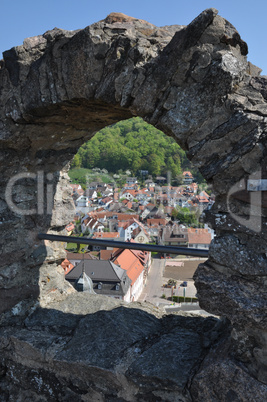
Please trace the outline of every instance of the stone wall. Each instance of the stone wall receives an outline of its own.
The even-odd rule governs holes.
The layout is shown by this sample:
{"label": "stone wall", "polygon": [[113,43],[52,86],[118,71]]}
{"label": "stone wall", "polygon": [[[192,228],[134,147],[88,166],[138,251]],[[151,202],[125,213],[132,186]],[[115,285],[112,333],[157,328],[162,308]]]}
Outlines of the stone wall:
{"label": "stone wall", "polygon": [[[112,14],[104,20],[76,32],[55,29],[37,37],[26,39],[23,45],[5,52],[0,65],[0,131],[1,149],[0,204],[1,218],[0,305],[2,330],[0,336],[1,357],[0,386],[4,400],[14,400],[18,394],[23,401],[31,394],[34,400],[68,400],[77,394],[81,400],[144,400],[178,400],[265,400],[267,379],[266,284],[266,220],[267,200],[263,191],[247,192],[247,180],[267,178],[266,174],[266,78],[259,76],[261,70],[246,61],[247,46],[233,26],[212,8],[201,13],[188,27],[176,26],[158,28],[149,23],[119,14]],[[83,305],[66,283],[59,264],[64,255],[64,245],[38,241],[38,232],[63,233],[73,211],[66,172],[71,159],[81,144],[90,138],[101,128],[136,114],[176,139],[213,188],[216,195],[215,205],[203,217],[216,231],[216,238],[211,247],[209,258],[196,272],[195,280],[201,307],[223,318],[223,324],[205,324],[198,318],[190,328],[190,318],[181,322],[177,318],[166,328],[161,313],[149,310],[151,325],[141,330],[147,318],[137,311],[135,328],[128,342],[120,345],[116,362],[108,360],[109,347],[117,340],[101,338],[101,323],[121,311],[117,322],[119,327],[131,320],[132,309],[112,310],[104,317]],[[168,361],[168,343],[192,351],[186,358],[188,370],[183,379],[177,374],[167,376],[163,369]],[[77,349],[85,330],[87,350],[91,350],[91,342],[100,347],[96,339],[102,339],[101,362],[88,357],[81,359]],[[69,333],[61,323],[57,330],[58,310],[70,323]],[[178,341],[184,337],[196,340],[191,346]],[[162,355],[157,355],[157,348],[162,345]],[[86,316],[81,318],[81,305]],[[119,305],[109,302],[113,308]],[[134,344],[138,345],[135,356]]]}

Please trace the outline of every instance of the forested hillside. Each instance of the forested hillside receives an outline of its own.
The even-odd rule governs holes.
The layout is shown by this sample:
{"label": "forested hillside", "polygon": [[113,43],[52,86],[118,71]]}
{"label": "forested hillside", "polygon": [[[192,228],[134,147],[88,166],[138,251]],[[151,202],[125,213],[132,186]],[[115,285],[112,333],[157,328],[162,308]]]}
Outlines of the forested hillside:
{"label": "forested hillside", "polygon": [[136,117],[125,121],[120,121],[111,127],[107,127],[98,132],[93,138],[82,146],[74,158],[72,164],[72,168],[77,168],[81,167],[91,169],[95,167],[104,168],[111,172],[115,173],[121,170],[130,169],[133,175],[137,175],[140,170],[148,170],[149,174],[154,176],[159,175],[166,175],[167,171],[171,172],[173,179],[181,174],[183,169],[193,169],[186,157],[185,153],[173,139],[167,136],[159,130],[143,121],[141,118]]}

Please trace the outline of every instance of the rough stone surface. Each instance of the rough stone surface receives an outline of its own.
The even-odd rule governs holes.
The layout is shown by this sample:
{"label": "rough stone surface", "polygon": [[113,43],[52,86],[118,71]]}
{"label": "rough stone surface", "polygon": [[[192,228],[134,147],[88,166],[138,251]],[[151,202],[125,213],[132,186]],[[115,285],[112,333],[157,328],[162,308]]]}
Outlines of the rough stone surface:
{"label": "rough stone surface", "polygon": [[[3,369],[0,379],[0,396],[5,394],[9,397],[1,400],[14,400],[26,390],[30,389],[37,401],[37,393],[52,401],[70,400],[72,396],[82,401],[84,395],[95,395],[96,400],[117,400],[128,401],[147,400],[147,395],[151,395],[150,400],[174,400],[191,401],[188,385],[213,344],[215,344],[228,327],[217,318],[176,315],[166,316],[163,311],[149,304],[119,302],[114,298],[110,304],[110,298],[97,295],[88,295],[84,294],[78,294],[74,304],[72,295],[60,302],[53,303],[47,308],[38,307],[32,310],[21,327],[3,326],[0,331],[0,348],[1,352],[0,365]],[[27,396],[21,397],[20,401],[28,401]]]}
{"label": "rough stone surface", "polygon": [[[0,304],[3,353],[1,373],[3,400],[25,400],[27,394],[34,400],[45,400],[51,391],[60,400],[71,400],[79,395],[80,400],[130,400],[135,395],[136,400],[220,400],[222,386],[230,391],[224,399],[250,400],[251,390],[255,390],[254,400],[266,400],[267,369],[266,302],[267,193],[247,191],[247,179],[267,179],[266,156],[267,92],[266,77],[259,76],[261,70],[246,61],[247,46],[233,26],[217,14],[216,9],[207,9],[186,27],[176,26],[159,28],[147,22],[116,13],[84,29],[73,32],[55,29],[37,37],[25,40],[23,45],[5,52],[0,65],[0,139],[1,143],[0,208],[1,213],[0,252]],[[54,310],[60,310],[64,315],[70,313],[69,303],[75,304],[78,327],[89,332],[86,322],[92,323],[92,317],[81,319],[80,299],[74,302],[73,290],[64,282],[64,274],[58,265],[64,257],[64,245],[38,241],[38,232],[64,233],[64,226],[69,222],[73,209],[67,184],[68,165],[79,146],[101,128],[136,114],[176,139],[213,188],[217,198],[213,208],[206,212],[203,219],[216,230],[216,239],[212,245],[209,259],[197,269],[195,280],[201,307],[212,313],[228,318],[233,332],[222,340],[224,355],[218,354],[217,362],[210,363],[214,346],[212,342],[200,370],[191,382],[189,371],[197,369],[202,349],[195,345],[191,357],[185,352],[187,372],[184,379],[170,372],[171,387],[165,383],[166,360],[152,367],[150,360],[154,344],[134,361],[131,357],[132,338],[122,346],[130,356],[119,383],[113,369],[96,368],[106,390],[101,388],[89,360],[76,362],[67,345],[56,351],[63,359],[57,360],[47,352],[49,341],[44,339],[43,348],[36,342],[45,338],[40,331],[24,324],[25,315],[38,305],[44,308],[44,321],[52,318]],[[163,333],[157,344],[163,352],[177,341],[177,333],[169,327],[169,335]],[[147,331],[154,331],[155,318],[150,318],[151,327],[135,328],[133,334],[138,344]],[[118,314],[114,301],[110,301],[111,311],[99,312],[95,308],[93,316],[100,319]],[[121,391],[123,381],[129,385],[129,396]],[[68,341],[72,346],[79,337],[78,330]],[[190,331],[184,322],[181,339]],[[62,336],[66,337],[67,328],[61,325]],[[49,328],[52,346],[54,341],[53,329]],[[197,343],[198,333],[189,337]],[[141,312],[136,317],[142,327]],[[49,307],[56,303],[62,307],[56,309]],[[101,361],[108,362],[108,356],[103,356]],[[76,323],[76,317],[65,322]],[[77,378],[77,365],[82,373]],[[16,332],[7,326],[17,326]],[[236,389],[238,379],[243,383]],[[102,310],[100,301],[95,304]],[[43,365],[44,357],[49,362]]]}

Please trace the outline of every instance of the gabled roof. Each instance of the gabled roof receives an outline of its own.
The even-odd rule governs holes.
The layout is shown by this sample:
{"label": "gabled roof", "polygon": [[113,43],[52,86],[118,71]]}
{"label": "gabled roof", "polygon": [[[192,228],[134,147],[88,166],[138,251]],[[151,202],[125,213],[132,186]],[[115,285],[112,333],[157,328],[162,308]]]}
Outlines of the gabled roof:
{"label": "gabled roof", "polygon": [[120,237],[118,232],[95,232],[93,236],[92,237],[93,239],[106,238],[118,238]]}
{"label": "gabled roof", "polygon": [[[117,219],[121,221],[126,221],[133,218],[138,219],[139,217],[139,215],[137,214],[131,214],[117,213],[116,216],[117,214]],[[114,213],[113,214],[114,216]]]}
{"label": "gabled roof", "polygon": [[211,235],[208,231],[207,229],[197,228],[199,229],[188,228],[188,243],[193,244],[210,244],[211,240]]}
{"label": "gabled roof", "polygon": [[207,199],[205,196],[197,196],[195,197],[199,203],[209,203],[208,197]]}
{"label": "gabled roof", "polygon": [[122,195],[127,194],[129,194],[133,196],[134,198],[138,192],[137,190],[127,189],[125,189],[122,193]]}
{"label": "gabled roof", "polygon": [[114,200],[110,197],[105,197],[104,199],[103,197],[101,201],[105,203],[112,201]]}
{"label": "gabled roof", "polygon": [[73,191],[73,195],[76,194],[79,196],[82,196],[84,194],[84,190],[81,188],[82,189],[77,188],[79,189],[74,189]]}
{"label": "gabled roof", "polygon": [[85,226],[90,228],[91,229],[96,229],[100,227],[103,227],[102,223],[100,222],[96,219],[92,218],[88,218],[88,221],[87,219],[83,222]]}
{"label": "gabled roof", "polygon": [[183,174],[183,176],[186,176],[190,178],[193,178],[192,173],[189,171],[184,171]]}
{"label": "gabled roof", "polygon": [[144,267],[140,261],[140,259],[133,252],[133,250],[125,249],[126,250],[122,250],[120,254],[115,258],[114,263],[118,265],[122,268],[127,272],[127,276],[131,279],[131,284],[133,285],[140,275],[144,269]]}
{"label": "gabled roof", "polygon": [[65,228],[68,232],[69,232],[75,229],[75,226],[72,222],[68,224]]}
{"label": "gabled roof", "polygon": [[95,211],[96,213],[100,213],[101,212],[106,210],[102,207],[98,207]]}
{"label": "gabled roof", "polygon": [[85,260],[87,261],[82,261],[77,265],[66,275],[66,279],[71,280],[75,280],[80,277],[82,273],[84,268],[85,273],[94,281],[103,281],[120,282],[124,275],[125,275],[125,271],[117,265],[110,261],[92,260]]}
{"label": "gabled roof", "polygon": [[74,183],[69,185],[71,186],[73,190],[77,190],[82,188],[80,184],[76,184]]}
{"label": "gabled roof", "polygon": [[113,251],[114,249],[110,250],[100,250],[100,260],[110,260],[112,257]]}
{"label": "gabled roof", "polygon": [[65,259],[61,264],[61,266],[64,270],[65,275],[73,269],[74,265],[67,259]]}

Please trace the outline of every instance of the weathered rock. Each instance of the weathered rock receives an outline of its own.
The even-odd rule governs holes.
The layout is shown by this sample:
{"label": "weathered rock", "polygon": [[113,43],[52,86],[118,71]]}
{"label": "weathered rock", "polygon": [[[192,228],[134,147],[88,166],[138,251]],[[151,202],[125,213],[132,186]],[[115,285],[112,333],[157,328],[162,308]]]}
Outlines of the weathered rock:
{"label": "weathered rock", "polygon": [[[266,385],[256,380],[249,375],[245,366],[237,362],[226,357],[228,352],[225,343],[219,344],[209,355],[204,361],[202,367],[194,378],[190,389],[192,398],[192,400],[197,401],[207,400],[212,401],[221,401],[225,402],[230,401],[258,401],[265,400],[267,395]],[[225,382],[221,381],[221,374],[223,377]]]}
{"label": "weathered rock", "polygon": [[[266,351],[266,293],[267,199],[265,193],[247,191],[247,179],[267,179],[266,158],[267,91],[266,78],[259,76],[260,70],[246,61],[247,46],[233,26],[217,14],[215,8],[202,12],[188,27],[175,26],[158,28],[149,23],[119,14],[112,14],[106,19],[81,30],[73,32],[55,29],[35,38],[26,39],[23,45],[5,52],[0,65],[0,124],[1,156],[0,196],[1,226],[0,301],[5,300],[0,306],[1,323],[21,323],[28,310],[38,302],[45,307],[62,302],[61,312],[67,313],[74,296],[70,296],[71,303],[62,301],[72,290],[64,281],[64,273],[58,266],[64,255],[64,245],[42,242],[37,238],[40,232],[64,233],[64,226],[69,222],[73,208],[66,185],[68,164],[80,145],[101,128],[137,114],[176,139],[213,188],[216,195],[216,203],[204,217],[215,230],[217,235],[207,262],[198,268],[195,278],[200,304],[209,311],[228,318],[233,328],[231,346],[218,364],[206,365],[194,382],[193,399],[214,400],[221,392],[222,384],[230,390],[227,398],[234,397],[241,400],[246,393],[245,386],[234,392],[235,382],[229,373],[241,366],[238,378],[249,383],[255,393],[255,400],[262,400],[267,384]],[[25,343],[23,336],[28,336],[32,343],[26,350],[36,356],[41,353],[34,340],[37,333],[32,325],[33,336],[29,336],[30,326],[24,333],[19,330],[9,348],[4,347],[3,373],[8,372],[2,382],[5,395],[25,395],[25,389],[31,389],[33,400],[40,389],[46,398],[51,386],[55,395],[63,400],[70,399],[81,390],[81,400],[87,400],[89,392],[95,392],[94,399],[105,397],[127,399],[134,395],[137,400],[147,400],[155,375],[161,375],[163,385],[165,361],[159,366],[152,367],[149,361],[149,350],[135,363],[130,359],[134,372],[131,380],[123,374],[120,385],[114,373],[103,372],[103,367],[99,368],[102,379],[111,390],[111,394],[94,388],[99,380],[93,375],[89,359],[82,363],[84,377],[77,378],[77,362],[70,361],[73,357],[67,346],[62,354],[67,362],[50,360],[44,369],[45,385],[38,388],[40,377],[34,378],[34,372],[40,368],[32,357],[25,373],[26,382],[22,390],[18,381],[11,385],[12,372],[18,380],[27,364],[27,358],[20,362],[14,353],[14,348],[20,349]],[[168,388],[170,400],[189,398],[190,380],[171,376],[173,386],[180,387],[174,395]],[[187,375],[193,366],[196,371],[200,350],[197,345],[186,363]],[[151,400],[169,400],[164,389],[156,389]],[[76,299],[74,315],[81,314],[81,299]],[[129,396],[119,391],[122,383],[129,384]],[[54,390],[65,382],[67,391],[63,395]],[[54,373],[63,369],[61,376],[52,387]],[[167,343],[174,345],[177,335],[172,332]],[[137,384],[141,376],[147,387],[143,391]],[[76,378],[69,388],[67,371]],[[165,337],[158,341],[162,351],[166,349]],[[101,317],[116,314],[112,312],[96,313]],[[207,391],[210,376],[221,381],[212,381]],[[126,341],[125,347],[131,356],[131,348]],[[93,382],[86,384],[86,372]],[[84,320],[92,323],[92,316]],[[186,391],[180,388],[186,383]]]}
{"label": "weathered rock", "polygon": [[[51,304],[49,309],[37,308],[25,321],[25,328],[3,328],[0,332],[0,347],[1,351],[0,366],[5,368],[0,379],[0,391],[5,389],[10,398],[15,398],[28,389],[45,397],[52,401],[63,401],[72,396],[82,400],[82,395],[95,393],[99,400],[106,400],[112,397],[130,401],[139,400],[146,400],[148,394],[152,395],[152,400],[158,400],[160,394],[163,400],[170,401],[174,400],[191,401],[188,384],[211,346],[220,335],[222,325],[218,319],[189,316],[163,316],[163,312],[149,304],[136,308],[138,303],[128,304],[114,299],[110,306],[110,298],[83,294],[78,296],[79,304],[72,305],[73,296],[70,296],[64,301]],[[101,311],[96,311],[96,304],[103,306]],[[77,308],[84,312],[77,315]],[[12,379],[12,386],[6,384]],[[156,310],[157,317],[153,314]]]}

